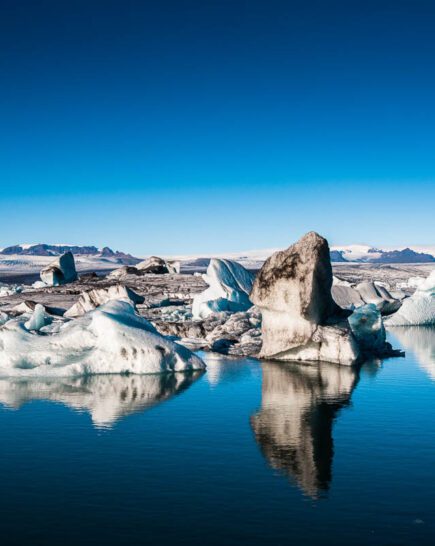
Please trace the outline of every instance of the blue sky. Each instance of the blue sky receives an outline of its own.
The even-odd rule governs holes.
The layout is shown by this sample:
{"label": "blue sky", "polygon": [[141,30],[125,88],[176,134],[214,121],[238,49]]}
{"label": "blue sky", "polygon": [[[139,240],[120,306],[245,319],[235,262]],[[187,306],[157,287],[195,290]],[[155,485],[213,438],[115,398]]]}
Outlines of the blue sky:
{"label": "blue sky", "polygon": [[1,0],[0,39],[0,212],[2,220],[0,247],[20,242],[61,242],[106,245],[138,254],[206,253],[284,246],[313,228],[337,244],[364,242],[376,245],[434,244],[435,162],[435,3],[428,1],[237,1],[110,1],[39,1]]}

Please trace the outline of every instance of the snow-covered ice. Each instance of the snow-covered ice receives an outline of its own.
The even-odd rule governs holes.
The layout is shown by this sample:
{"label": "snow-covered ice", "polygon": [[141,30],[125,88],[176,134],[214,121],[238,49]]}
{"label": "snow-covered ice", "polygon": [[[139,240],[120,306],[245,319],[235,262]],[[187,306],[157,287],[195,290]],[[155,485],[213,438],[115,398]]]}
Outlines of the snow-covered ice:
{"label": "snow-covered ice", "polygon": [[420,283],[417,289],[410,298],[405,299],[400,309],[395,313],[386,319],[385,324],[388,326],[398,326],[435,325],[435,270],[433,270],[429,276],[424,281]]}
{"label": "snow-covered ice", "polygon": [[73,376],[114,373],[142,374],[204,369],[205,365],[202,360],[187,349],[161,336],[150,323],[135,313],[134,307],[126,301],[111,301],[80,318],[63,324],[58,333],[47,335],[29,332],[25,327],[26,317],[21,317],[9,321],[0,327],[0,376]]}
{"label": "snow-covered ice", "polygon": [[224,311],[237,312],[249,309],[252,305],[249,299],[249,294],[251,290],[254,278],[253,274],[237,263],[229,260],[219,259],[212,259],[203,278],[209,286],[205,291],[199,294],[194,297],[192,309],[193,317],[197,319],[204,318],[213,313]]}

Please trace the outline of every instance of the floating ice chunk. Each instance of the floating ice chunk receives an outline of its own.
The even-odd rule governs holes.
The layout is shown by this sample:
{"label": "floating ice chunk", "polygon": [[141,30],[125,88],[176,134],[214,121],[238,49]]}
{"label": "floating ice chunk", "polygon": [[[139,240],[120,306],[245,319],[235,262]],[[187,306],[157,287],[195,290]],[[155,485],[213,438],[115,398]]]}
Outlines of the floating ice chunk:
{"label": "floating ice chunk", "polygon": [[204,369],[205,365],[202,360],[187,349],[161,336],[150,323],[135,313],[134,307],[130,303],[123,301],[109,301],[108,303],[77,319],[64,324],[58,333],[50,335],[41,335],[29,332],[25,327],[23,317],[11,320],[0,328],[0,376],[75,376],[112,373],[125,373],[142,374]]}
{"label": "floating ice chunk", "polygon": [[381,315],[375,304],[367,304],[356,309],[348,319],[351,328],[354,335],[363,351],[378,352],[383,352],[386,341],[386,334]]}
{"label": "floating ice chunk", "polygon": [[400,309],[395,313],[386,319],[385,324],[389,326],[424,325],[435,325],[435,269],[429,276],[421,282],[413,295],[409,298],[405,299]]}
{"label": "floating ice chunk", "polygon": [[40,304],[36,304],[35,308],[31,317],[25,324],[26,329],[30,331],[38,331],[45,326],[46,326],[52,322],[52,319],[46,314],[44,306]]}
{"label": "floating ice chunk", "polygon": [[254,278],[252,273],[236,262],[223,259],[212,259],[207,269],[207,273],[203,277],[209,288],[194,297],[192,309],[193,317],[197,319],[206,317],[215,312],[227,311],[234,312],[248,310],[252,305],[249,299],[249,294],[251,290]]}

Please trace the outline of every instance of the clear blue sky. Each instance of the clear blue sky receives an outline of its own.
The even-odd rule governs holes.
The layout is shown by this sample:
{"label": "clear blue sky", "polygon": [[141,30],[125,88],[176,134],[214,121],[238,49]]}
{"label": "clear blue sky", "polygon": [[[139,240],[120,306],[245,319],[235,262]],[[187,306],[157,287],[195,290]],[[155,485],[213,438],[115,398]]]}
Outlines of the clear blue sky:
{"label": "clear blue sky", "polygon": [[0,213],[1,217],[0,246],[23,242],[64,242],[105,245],[139,254],[201,253],[285,246],[312,228],[327,236],[331,243],[435,244],[435,1],[378,1],[176,0],[0,0]]}

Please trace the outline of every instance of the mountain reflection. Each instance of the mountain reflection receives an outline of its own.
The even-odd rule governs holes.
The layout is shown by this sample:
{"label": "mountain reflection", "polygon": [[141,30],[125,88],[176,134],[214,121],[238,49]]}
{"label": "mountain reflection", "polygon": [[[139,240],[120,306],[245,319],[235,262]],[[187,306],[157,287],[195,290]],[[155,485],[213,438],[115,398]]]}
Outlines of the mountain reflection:
{"label": "mountain reflection", "polygon": [[318,497],[320,492],[328,489],[332,475],[333,446],[332,431],[333,422],[339,410],[348,404],[353,390],[357,382],[358,374],[354,368],[323,363],[310,365],[291,363],[276,363],[268,362],[262,364],[263,379],[262,384],[262,403],[260,411],[251,417],[251,423],[256,439],[259,444],[263,454],[272,467],[286,474],[296,482],[306,495],[314,498]]}
{"label": "mountain reflection", "polygon": [[0,379],[0,404],[12,409],[17,409],[27,402],[37,400],[45,400],[59,402],[75,410],[89,412],[93,423],[97,427],[111,427],[115,422],[128,415],[146,410],[182,392],[201,376],[204,372],[199,371],[187,373],[144,375],[99,375],[77,378],[49,379]]}
{"label": "mountain reflection", "polygon": [[389,329],[389,333],[393,335],[399,342],[405,350],[409,350],[413,352],[417,360],[418,364],[428,375],[431,379],[435,381],[435,328],[430,326],[415,326],[411,327],[397,327]]}

